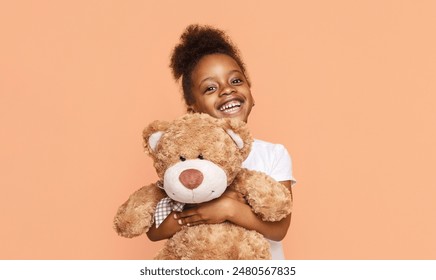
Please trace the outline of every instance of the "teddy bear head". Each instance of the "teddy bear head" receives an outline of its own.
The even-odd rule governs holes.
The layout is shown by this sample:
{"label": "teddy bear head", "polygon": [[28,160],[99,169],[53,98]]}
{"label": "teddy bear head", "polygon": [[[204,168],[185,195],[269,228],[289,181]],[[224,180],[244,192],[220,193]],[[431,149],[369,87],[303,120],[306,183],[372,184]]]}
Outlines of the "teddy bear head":
{"label": "teddy bear head", "polygon": [[233,119],[217,119],[205,114],[197,113],[193,114],[187,114],[173,122],[155,121],[143,130],[144,146],[145,150],[153,159],[155,168],[159,177],[163,182],[163,188],[169,197],[176,201],[187,203],[199,203],[211,200],[220,196],[230,184],[241,169],[242,163],[247,157],[251,148],[252,138],[244,122]]}

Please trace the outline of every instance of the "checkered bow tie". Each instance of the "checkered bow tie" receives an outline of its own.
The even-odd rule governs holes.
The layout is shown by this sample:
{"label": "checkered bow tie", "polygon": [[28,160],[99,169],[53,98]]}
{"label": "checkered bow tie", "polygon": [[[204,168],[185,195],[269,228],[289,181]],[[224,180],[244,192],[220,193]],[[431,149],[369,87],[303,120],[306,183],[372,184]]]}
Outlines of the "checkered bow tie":
{"label": "checkered bow tie", "polygon": [[158,203],[156,207],[155,214],[155,224],[157,229],[160,225],[171,212],[172,211],[176,211],[180,212],[182,211],[185,204],[173,200],[169,197],[168,197],[161,199]]}

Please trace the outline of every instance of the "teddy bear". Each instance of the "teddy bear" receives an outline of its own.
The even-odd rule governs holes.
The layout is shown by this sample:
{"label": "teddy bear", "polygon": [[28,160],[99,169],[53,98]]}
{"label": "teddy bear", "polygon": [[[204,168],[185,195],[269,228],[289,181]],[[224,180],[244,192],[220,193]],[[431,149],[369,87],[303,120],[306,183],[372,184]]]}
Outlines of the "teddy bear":
{"label": "teddy bear", "polygon": [[[234,190],[242,195],[255,214],[265,221],[279,221],[291,213],[292,201],[288,189],[264,173],[243,168],[242,164],[249,154],[253,140],[245,122],[234,119],[218,119],[202,113],[189,113],[171,122],[155,121],[143,130],[144,149],[152,158],[159,180],[155,183],[142,187],[131,195],[125,203],[120,206],[114,219],[114,228],[120,236],[131,238],[145,233],[153,226],[158,227],[171,211],[182,211],[183,207],[191,206],[218,198],[228,189]],[[203,224],[183,227],[167,241],[154,259],[180,260],[213,259],[270,259],[269,242],[258,232],[241,227],[229,222],[216,224]]]}

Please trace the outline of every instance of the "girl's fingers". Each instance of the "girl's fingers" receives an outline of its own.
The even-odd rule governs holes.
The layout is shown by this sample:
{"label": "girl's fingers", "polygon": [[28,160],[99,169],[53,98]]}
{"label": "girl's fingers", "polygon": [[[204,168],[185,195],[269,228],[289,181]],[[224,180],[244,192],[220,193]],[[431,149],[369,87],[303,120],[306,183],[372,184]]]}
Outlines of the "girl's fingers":
{"label": "girl's fingers", "polygon": [[194,216],[188,216],[190,217],[182,218],[177,219],[178,224],[182,226],[190,226],[205,223],[205,221],[204,220],[200,220],[198,217]]}
{"label": "girl's fingers", "polygon": [[173,218],[176,219],[178,224],[182,226],[190,224],[196,221],[195,220],[194,217],[196,216],[187,212],[189,211],[184,211],[186,212],[174,213]]}
{"label": "girl's fingers", "polygon": [[190,227],[191,226],[200,225],[198,224],[203,224],[206,222],[202,221],[196,221],[198,222],[187,223],[186,226]]}
{"label": "girl's fingers", "polygon": [[174,213],[173,217],[176,219],[178,219],[192,216],[197,215],[197,213],[196,209],[188,209],[190,210],[186,210],[181,212]]}

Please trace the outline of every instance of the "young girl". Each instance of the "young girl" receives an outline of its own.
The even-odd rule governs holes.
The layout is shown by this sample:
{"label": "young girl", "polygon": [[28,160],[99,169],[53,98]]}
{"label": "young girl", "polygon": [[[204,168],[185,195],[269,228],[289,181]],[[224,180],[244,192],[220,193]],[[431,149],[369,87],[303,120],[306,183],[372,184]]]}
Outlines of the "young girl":
{"label": "young girl", "polygon": [[[175,48],[172,54],[170,66],[176,81],[181,77],[184,98],[188,112],[197,112],[206,113],[217,118],[236,118],[247,122],[250,113],[255,103],[250,88],[250,83],[247,77],[245,66],[241,59],[237,49],[223,31],[208,26],[190,25],[181,36],[181,42]],[[150,240],[155,241],[170,238],[184,226],[191,226],[204,223],[210,224],[228,221],[248,229],[257,231],[270,240],[272,259],[284,259],[282,246],[280,242],[285,236],[290,225],[291,215],[278,222],[265,222],[255,215],[240,195],[234,192],[227,191],[219,198],[199,205],[194,208],[170,214],[158,228],[152,226],[147,234]],[[292,192],[291,186],[295,181],[292,175],[291,160],[286,149],[281,145],[255,140],[250,155],[243,164],[245,168],[264,172],[283,184]]]}

